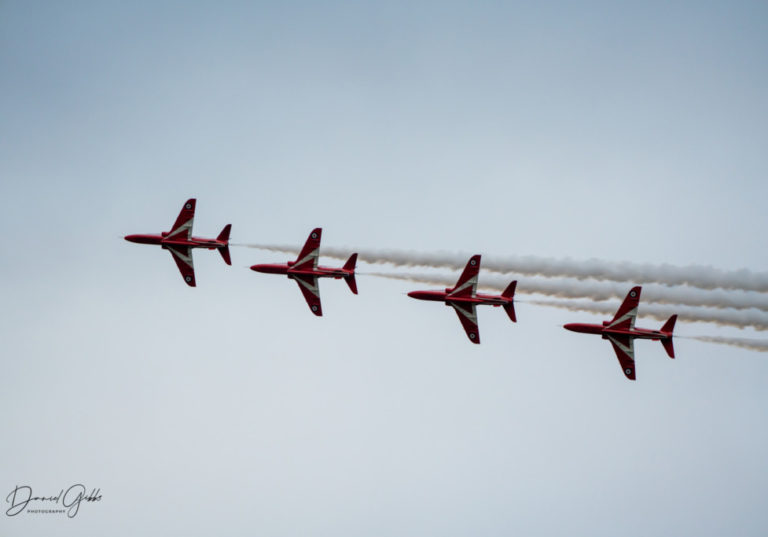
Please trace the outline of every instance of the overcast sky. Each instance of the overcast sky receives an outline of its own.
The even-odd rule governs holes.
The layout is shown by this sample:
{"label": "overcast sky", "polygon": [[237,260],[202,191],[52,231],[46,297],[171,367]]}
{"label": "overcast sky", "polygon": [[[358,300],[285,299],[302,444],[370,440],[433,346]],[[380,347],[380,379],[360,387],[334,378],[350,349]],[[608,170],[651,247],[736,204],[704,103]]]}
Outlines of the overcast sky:
{"label": "overcast sky", "polygon": [[[185,286],[167,251],[123,241],[124,234],[168,231],[186,198],[198,198],[194,234],[213,238],[229,222],[234,243],[303,243],[312,227],[323,227],[323,245],[336,248],[384,248],[566,258],[768,271],[764,232],[768,226],[768,9],[763,2],[645,2],[631,7],[611,2],[289,2],[11,2],[0,2],[0,221],[6,242],[0,261],[0,405],[5,409],[0,446],[0,497],[25,484],[46,497],[77,482],[102,491],[102,501],[85,505],[73,520],[57,514],[0,515],[0,534],[12,536],[154,535],[385,536],[419,535],[750,536],[768,532],[768,427],[768,354],[678,338],[674,362],[657,342],[637,342],[637,382],[626,381],[609,344],[598,337],[564,331],[564,322],[600,322],[606,316],[517,303],[518,324],[494,307],[478,309],[482,345],[470,344],[453,312],[439,304],[414,301],[405,292],[430,286],[359,275],[357,297],[339,280],[320,281],[324,317],[312,316],[293,281],[248,270],[250,264],[287,261],[287,254],[233,247],[231,268],[215,252],[195,251],[197,289]],[[690,323],[680,316],[678,335],[768,338],[765,332]],[[660,322],[644,318],[642,302],[637,326],[658,328]]]}

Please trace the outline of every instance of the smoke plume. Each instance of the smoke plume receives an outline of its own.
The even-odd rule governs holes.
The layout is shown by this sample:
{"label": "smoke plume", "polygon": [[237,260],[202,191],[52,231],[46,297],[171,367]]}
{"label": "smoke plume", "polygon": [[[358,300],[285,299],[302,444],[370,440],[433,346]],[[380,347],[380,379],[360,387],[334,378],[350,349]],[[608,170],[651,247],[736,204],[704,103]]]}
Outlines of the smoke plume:
{"label": "smoke plume", "polygon": [[[681,320],[687,322],[702,322],[742,328],[752,327],[758,330],[768,330],[768,313],[754,308],[738,310],[721,308],[717,309],[677,304],[649,304],[644,297],[640,307],[640,314],[644,317],[664,321],[674,314],[678,314]],[[586,300],[548,300],[536,299],[526,301],[533,304],[576,311],[584,311],[612,316],[618,308],[620,302],[595,302],[590,295]],[[375,276],[442,286],[455,284],[455,278],[438,275],[430,275],[402,273],[374,273]],[[550,296],[561,298],[571,298],[569,290],[547,288],[548,282],[539,282],[539,287],[533,288],[526,281],[525,285],[518,285],[517,294],[532,294]],[[503,280],[490,285],[487,281],[480,282],[479,287],[501,291],[510,281]],[[624,288],[619,298],[623,299],[628,289]]]}
{"label": "smoke plume", "polygon": [[[673,314],[679,314],[679,321],[688,322],[698,322],[742,328],[750,327],[760,331],[768,330],[768,314],[755,310],[715,310],[700,308],[693,308],[685,306],[645,305],[641,304],[639,310],[639,316],[646,319],[654,319],[658,321],[665,321]],[[618,304],[598,303],[586,301],[566,300],[537,300],[526,301],[532,304],[575,311],[580,311],[603,314],[612,317],[618,308]]]}
{"label": "smoke plume", "polygon": [[[727,271],[709,266],[694,265],[684,266],[643,264],[627,262],[613,262],[595,259],[579,261],[568,258],[559,259],[531,256],[488,256],[483,258],[483,267],[486,271],[516,275],[539,276],[550,278],[561,277],[580,279],[592,279],[600,281],[631,282],[639,284],[654,283],[669,285],[685,285],[702,289],[721,289],[768,292],[768,273],[751,271],[746,269]],[[434,253],[392,249],[380,250],[324,247],[321,251],[323,256],[338,259],[346,259],[351,251],[358,251],[360,260],[370,264],[388,264],[404,267],[422,266],[436,268],[462,269],[471,255],[461,253],[439,252]],[[238,244],[244,246],[279,252],[298,254],[300,249],[294,245]]]}
{"label": "smoke plume", "polygon": [[725,345],[733,346],[749,350],[761,352],[768,352],[768,340],[741,338],[716,337],[712,336],[695,336],[688,338],[700,341]]}
{"label": "smoke plume", "polygon": [[[760,310],[768,313],[768,297],[758,293],[728,293],[720,290],[710,291],[684,287],[662,287],[657,285],[643,287],[641,298],[644,304],[676,304],[690,306],[723,309]],[[560,298],[575,299],[584,298],[599,302],[614,299],[624,300],[629,289],[629,285],[606,282],[571,282],[562,280],[542,279],[528,279],[518,285],[517,292],[521,294],[536,294]],[[456,277],[436,274],[404,273],[393,273],[377,272],[369,274],[381,277],[434,285],[451,286],[455,285]],[[481,275],[478,287],[501,292],[509,283],[510,278],[497,275]]]}

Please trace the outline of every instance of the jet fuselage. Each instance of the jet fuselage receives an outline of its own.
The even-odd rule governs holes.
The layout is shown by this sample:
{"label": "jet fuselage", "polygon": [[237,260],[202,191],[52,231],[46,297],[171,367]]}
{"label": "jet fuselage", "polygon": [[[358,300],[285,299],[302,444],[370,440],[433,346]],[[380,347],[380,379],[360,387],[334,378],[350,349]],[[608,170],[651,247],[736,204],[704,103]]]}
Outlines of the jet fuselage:
{"label": "jet fuselage", "polygon": [[168,231],[161,234],[138,234],[128,235],[124,237],[127,241],[141,244],[145,244],[165,246],[179,246],[193,248],[205,248],[212,249],[223,248],[227,246],[227,242],[218,240],[198,237],[190,237],[190,239],[177,238],[167,239]]}
{"label": "jet fuselage", "polygon": [[602,325],[581,323],[573,323],[565,324],[564,328],[574,332],[600,335],[605,339],[609,334],[614,335],[622,335],[637,339],[644,339],[659,340],[668,339],[672,337],[671,333],[655,330],[650,330],[638,328],[629,329],[629,330],[606,328],[609,322],[605,320]]}
{"label": "jet fuselage", "polygon": [[511,303],[515,300],[511,298],[506,298],[499,295],[492,295],[477,293],[473,296],[449,296],[451,289],[449,288],[444,291],[413,291],[408,293],[409,297],[421,300],[445,302],[447,306],[451,302],[457,303],[480,304],[492,305],[497,307]]}
{"label": "jet fuselage", "polygon": [[302,275],[318,277],[330,277],[340,279],[354,274],[354,269],[350,270],[346,270],[341,268],[317,266],[313,269],[292,269],[293,262],[279,264],[257,264],[250,267],[254,271],[263,273],[289,275]]}

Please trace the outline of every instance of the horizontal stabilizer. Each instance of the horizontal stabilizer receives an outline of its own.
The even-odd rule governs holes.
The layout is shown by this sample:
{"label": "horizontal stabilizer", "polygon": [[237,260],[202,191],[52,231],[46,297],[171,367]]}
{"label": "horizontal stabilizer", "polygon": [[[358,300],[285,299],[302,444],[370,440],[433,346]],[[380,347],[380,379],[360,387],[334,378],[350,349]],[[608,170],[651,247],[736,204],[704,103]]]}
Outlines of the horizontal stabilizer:
{"label": "horizontal stabilizer", "polygon": [[230,234],[231,228],[231,224],[227,224],[220,233],[217,238],[218,241],[228,242]]}
{"label": "horizontal stabilizer", "polygon": [[350,289],[354,294],[358,294],[358,293],[355,276],[354,273],[352,274],[344,277],[344,279],[348,285]]}
{"label": "horizontal stabilizer", "polygon": [[226,264],[231,265],[231,259],[230,254],[229,247],[228,245],[218,249],[219,253],[220,253]]}
{"label": "horizontal stabilizer", "polygon": [[357,253],[353,253],[346,262],[343,267],[343,270],[352,271],[354,272],[358,255]]}
{"label": "horizontal stabilizer", "polygon": [[517,284],[517,280],[511,282],[503,292],[501,297],[508,298],[514,298],[514,296]]}
{"label": "horizontal stabilizer", "polygon": [[675,326],[677,318],[677,315],[672,315],[661,328],[660,331],[669,334],[669,338],[660,340],[670,358],[675,358],[674,350],[673,341],[671,336]]}
{"label": "horizontal stabilizer", "polygon": [[665,349],[669,357],[673,359],[675,358],[673,342],[672,338],[671,337],[667,339],[662,339],[661,342]]}
{"label": "horizontal stabilizer", "polygon": [[663,332],[671,334],[673,331],[676,323],[677,317],[677,315],[672,315],[661,328],[660,331]]}
{"label": "horizontal stabilizer", "polygon": [[514,305],[515,304],[511,302],[503,306],[508,315],[512,322],[516,322],[517,321],[516,316]]}

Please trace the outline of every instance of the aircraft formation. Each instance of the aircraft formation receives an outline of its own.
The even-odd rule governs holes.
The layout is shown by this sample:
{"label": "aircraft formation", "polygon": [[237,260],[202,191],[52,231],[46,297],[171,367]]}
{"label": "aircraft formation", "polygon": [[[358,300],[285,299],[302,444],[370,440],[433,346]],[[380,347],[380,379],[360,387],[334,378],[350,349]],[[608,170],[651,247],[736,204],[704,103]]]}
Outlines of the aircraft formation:
{"label": "aircraft formation", "polygon": [[[648,339],[661,342],[670,358],[675,358],[672,337],[677,315],[672,315],[658,331],[635,327],[641,291],[641,286],[635,286],[629,292],[612,320],[599,324],[570,323],[563,326],[570,331],[600,335],[611,342],[623,372],[628,379],[636,381],[634,339]],[[477,293],[477,287],[482,255],[474,255],[468,261],[456,284],[443,290],[421,290],[408,292],[408,296],[414,299],[441,302],[454,308],[461,324],[471,343],[480,344],[479,328],[476,309],[477,304],[503,308],[512,322],[517,322],[514,303],[517,280],[512,281],[500,295]],[[280,264],[254,264],[250,270],[263,273],[284,275],[296,282],[312,313],[322,317],[318,279],[323,278],[344,279],[353,293],[358,294],[355,272],[358,253],[353,253],[341,268],[318,266],[322,228],[315,228],[310,233],[296,260]],[[192,233],[196,204],[195,198],[186,201],[170,231],[153,234],[134,234],[123,237],[129,242],[157,245],[170,252],[186,284],[192,287],[196,286],[192,250],[196,248],[218,250],[227,265],[231,265],[229,246],[230,224],[226,225],[216,239],[194,237]]]}

